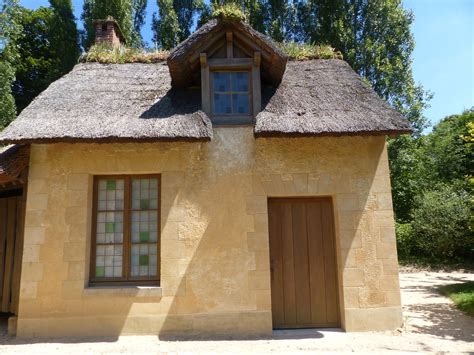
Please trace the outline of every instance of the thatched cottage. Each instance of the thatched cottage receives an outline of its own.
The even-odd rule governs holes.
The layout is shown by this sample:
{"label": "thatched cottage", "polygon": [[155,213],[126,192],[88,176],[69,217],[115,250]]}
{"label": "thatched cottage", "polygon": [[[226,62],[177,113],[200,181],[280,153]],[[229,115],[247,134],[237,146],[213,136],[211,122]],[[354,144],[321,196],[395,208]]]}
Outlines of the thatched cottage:
{"label": "thatched cottage", "polygon": [[[123,64],[81,63],[37,97],[0,136],[0,143],[13,145],[0,154],[1,198],[0,203],[3,311],[11,311],[10,330],[20,336],[58,336],[142,334],[209,335],[246,336],[269,333],[278,328],[337,327],[352,331],[396,329],[402,322],[395,238],[386,142],[386,137],[411,131],[407,121],[378,97],[342,59],[290,61],[275,43],[243,23],[212,19],[171,52],[166,62]],[[96,26],[102,41],[121,39],[117,27],[105,20]]]}

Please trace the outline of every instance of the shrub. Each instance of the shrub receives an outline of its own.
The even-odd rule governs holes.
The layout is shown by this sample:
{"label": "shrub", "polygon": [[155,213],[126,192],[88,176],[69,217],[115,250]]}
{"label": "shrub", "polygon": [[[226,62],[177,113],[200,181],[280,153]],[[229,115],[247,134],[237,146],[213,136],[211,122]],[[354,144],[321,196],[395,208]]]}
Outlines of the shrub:
{"label": "shrub", "polygon": [[431,191],[426,192],[415,199],[415,207],[412,214],[412,220],[411,225],[413,229],[414,238],[416,238],[416,247],[425,255],[438,260],[468,259],[474,255],[474,239],[469,229],[470,211],[470,196],[466,191],[458,188],[454,185],[444,185],[444,184]]}
{"label": "shrub", "polygon": [[413,229],[411,223],[396,223],[395,225],[397,244],[397,250],[399,258],[403,260],[407,260],[415,254],[416,246],[416,239],[414,238]]}

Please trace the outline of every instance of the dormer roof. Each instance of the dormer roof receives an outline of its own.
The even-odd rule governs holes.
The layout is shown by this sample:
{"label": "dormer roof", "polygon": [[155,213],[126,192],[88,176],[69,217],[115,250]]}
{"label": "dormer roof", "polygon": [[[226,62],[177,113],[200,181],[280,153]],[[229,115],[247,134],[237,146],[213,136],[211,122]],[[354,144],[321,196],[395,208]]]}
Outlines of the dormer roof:
{"label": "dormer roof", "polygon": [[257,31],[247,24],[240,21],[232,21],[224,19],[213,19],[208,22],[197,30],[189,37],[172,50],[167,60],[173,87],[182,88],[193,85],[198,82],[200,71],[200,54],[207,51],[208,55],[214,53],[218,53],[226,44],[226,34],[230,32],[233,34],[233,44],[237,50],[233,52],[238,52],[245,56],[252,58],[255,52],[260,52],[261,56],[261,72],[262,80],[266,83],[276,86],[281,82],[286,68],[288,57],[278,46],[273,40]]}

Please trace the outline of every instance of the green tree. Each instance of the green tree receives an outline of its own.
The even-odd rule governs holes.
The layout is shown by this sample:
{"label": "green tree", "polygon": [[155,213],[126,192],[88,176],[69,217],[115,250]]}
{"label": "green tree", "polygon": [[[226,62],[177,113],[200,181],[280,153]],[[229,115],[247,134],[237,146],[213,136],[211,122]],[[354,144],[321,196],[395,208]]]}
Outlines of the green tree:
{"label": "green tree", "polygon": [[20,8],[19,15],[19,21],[23,29],[22,33],[15,41],[19,56],[15,63],[16,71],[16,79],[13,85],[13,91],[18,111],[22,110],[40,93],[48,87],[50,83],[58,79],[71,70],[76,63],[80,53],[78,41],[78,33],[73,14],[71,0],[51,0],[49,8],[41,7],[36,10]]}
{"label": "green tree", "polygon": [[20,22],[23,28],[22,33],[16,41],[19,57],[16,63],[16,79],[13,85],[13,93],[19,113],[42,91],[54,80],[56,69],[54,66],[54,58],[51,48],[48,34],[50,29],[49,24],[52,20],[53,12],[50,8],[41,7],[36,10],[21,8],[20,17]]}
{"label": "green tree", "polygon": [[178,36],[180,42],[186,39],[191,33],[191,29],[193,24],[194,16],[198,14],[203,10],[204,6],[204,0],[173,0],[173,7],[177,17],[179,27],[179,31]]}
{"label": "green tree", "polygon": [[448,183],[452,183],[456,180],[460,180],[464,181],[466,177],[474,172],[474,153],[472,144],[465,140],[465,137],[469,136],[469,124],[474,123],[474,109],[470,109],[459,115],[452,115],[445,118],[433,127],[433,131],[426,138],[423,147],[423,162],[425,166],[424,173],[430,180]]}
{"label": "green tree", "polygon": [[57,58],[53,70],[56,70],[54,77],[58,78],[71,70],[77,62],[80,55],[79,36],[73,12],[73,8],[71,0],[49,0],[52,11],[52,15],[48,24],[48,37],[50,45],[51,57]]}
{"label": "green tree", "polygon": [[110,16],[116,20],[123,34],[127,44],[133,44],[133,38],[135,38],[133,26],[133,20],[132,15],[133,11],[132,0],[85,0],[81,17],[84,24],[85,32],[82,40],[84,48],[88,49],[94,42],[95,36],[94,21],[100,19],[104,19]]}
{"label": "green tree", "polygon": [[377,93],[407,117],[412,124],[416,134],[420,134],[426,126],[426,120],[422,114],[429,96],[420,86],[414,83],[411,66],[412,62],[411,56],[414,48],[414,40],[410,30],[411,25],[414,19],[411,12],[403,8],[401,0],[300,0],[295,4],[299,24],[290,31],[294,37],[300,40],[321,44],[329,44],[341,51],[345,59],[353,69],[366,79]]}
{"label": "green tree", "polygon": [[144,47],[144,43],[143,38],[141,34],[141,29],[145,22],[146,10],[147,4],[147,0],[133,0],[132,7],[133,28],[132,37],[132,43],[137,47]]}
{"label": "green tree", "polygon": [[0,3],[0,130],[6,127],[16,116],[16,110],[14,98],[12,92],[12,84],[15,78],[15,71],[14,62],[17,60],[18,54],[15,43],[17,38],[21,32],[22,28],[18,17],[19,9],[18,0],[1,0]]}
{"label": "green tree", "polygon": [[157,0],[158,8],[158,16],[155,12],[153,15],[152,26],[153,34],[154,32],[153,40],[158,47],[164,49],[170,49],[176,46],[179,42],[180,31],[178,17],[174,8],[172,0]]}
{"label": "green tree", "polygon": [[474,120],[474,108],[459,115],[448,116],[435,125],[431,133],[420,137],[402,136],[389,142],[389,157],[392,185],[392,193],[396,218],[401,222],[405,223],[411,221],[411,214],[414,207],[415,198],[433,189],[435,185],[442,183],[456,186],[470,192],[469,178],[474,170],[474,149],[472,143],[465,137],[469,137],[469,128]]}

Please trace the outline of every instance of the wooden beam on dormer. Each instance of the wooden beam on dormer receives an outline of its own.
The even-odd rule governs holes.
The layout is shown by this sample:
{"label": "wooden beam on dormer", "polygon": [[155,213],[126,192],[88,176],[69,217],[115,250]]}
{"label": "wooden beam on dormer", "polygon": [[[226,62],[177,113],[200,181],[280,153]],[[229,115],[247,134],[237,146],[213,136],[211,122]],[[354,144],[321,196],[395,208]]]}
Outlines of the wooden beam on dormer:
{"label": "wooden beam on dormer", "polygon": [[254,66],[259,67],[260,67],[261,61],[261,53],[259,52],[254,52],[254,62],[253,60]]}
{"label": "wooden beam on dormer", "polygon": [[205,53],[200,53],[200,60],[201,68],[209,66],[207,64],[207,54]]}
{"label": "wooden beam on dormer", "polygon": [[258,113],[260,112],[261,108],[261,81],[260,76],[261,52],[254,52],[254,55],[252,69],[252,88],[253,94],[252,96],[253,100],[252,104],[253,110],[253,117],[255,118]]}
{"label": "wooden beam on dormer", "polygon": [[227,33],[226,31],[226,48],[227,58],[233,58],[233,32],[228,31]]}
{"label": "wooden beam on dormer", "polygon": [[208,115],[210,115],[210,78],[209,67],[207,59],[207,53],[200,53],[201,73],[201,86],[202,106],[202,110]]}

